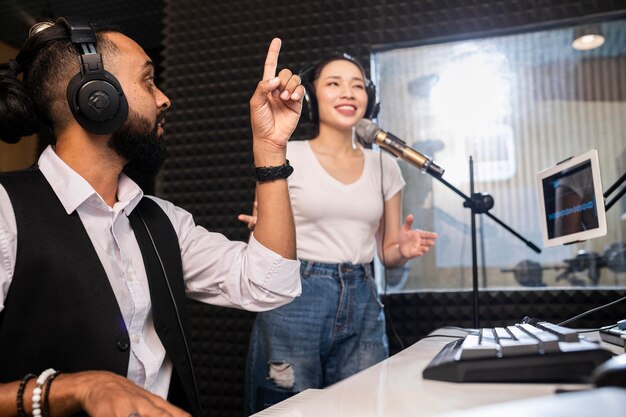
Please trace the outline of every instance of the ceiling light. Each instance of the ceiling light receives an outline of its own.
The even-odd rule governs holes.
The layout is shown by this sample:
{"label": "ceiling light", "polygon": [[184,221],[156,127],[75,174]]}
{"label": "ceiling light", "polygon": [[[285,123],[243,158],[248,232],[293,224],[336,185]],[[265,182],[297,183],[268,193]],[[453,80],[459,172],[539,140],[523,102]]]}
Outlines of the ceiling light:
{"label": "ceiling light", "polygon": [[585,51],[586,50],[590,50],[598,47],[605,43],[605,39],[599,25],[586,25],[578,27],[574,31],[574,39],[572,43],[572,47],[577,50]]}

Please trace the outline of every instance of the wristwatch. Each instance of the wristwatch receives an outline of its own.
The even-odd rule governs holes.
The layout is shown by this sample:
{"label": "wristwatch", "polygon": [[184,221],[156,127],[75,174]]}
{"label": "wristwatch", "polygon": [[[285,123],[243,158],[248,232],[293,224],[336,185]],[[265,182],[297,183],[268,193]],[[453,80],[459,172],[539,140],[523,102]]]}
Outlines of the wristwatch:
{"label": "wristwatch", "polygon": [[285,164],[278,166],[259,167],[255,167],[255,178],[257,182],[271,181],[278,179],[285,179],[292,174],[294,169],[290,165],[288,160],[286,160]]}

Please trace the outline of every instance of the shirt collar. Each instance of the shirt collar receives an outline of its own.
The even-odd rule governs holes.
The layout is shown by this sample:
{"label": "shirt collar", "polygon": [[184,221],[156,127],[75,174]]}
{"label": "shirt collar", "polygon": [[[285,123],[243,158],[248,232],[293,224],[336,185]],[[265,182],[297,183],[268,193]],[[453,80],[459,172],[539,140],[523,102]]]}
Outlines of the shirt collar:
{"label": "shirt collar", "polygon": [[[51,146],[48,146],[39,158],[38,163],[40,170],[53,189],[68,214],[74,212],[78,207],[87,202],[90,198],[94,197],[104,202],[103,200],[88,182],[68,165],[56,154]],[[127,215],[135,208],[143,196],[143,192],[139,186],[131,179],[123,173],[120,173],[117,194],[118,202],[124,206],[124,210]]]}

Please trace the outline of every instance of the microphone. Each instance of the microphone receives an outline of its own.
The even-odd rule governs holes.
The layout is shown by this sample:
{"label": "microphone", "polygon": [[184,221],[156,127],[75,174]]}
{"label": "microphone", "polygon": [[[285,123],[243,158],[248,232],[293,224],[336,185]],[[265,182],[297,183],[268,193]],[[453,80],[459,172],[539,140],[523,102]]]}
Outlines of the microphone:
{"label": "microphone", "polygon": [[441,177],[445,170],[433,162],[431,158],[406,145],[404,141],[385,131],[381,127],[365,118],[358,121],[355,127],[355,132],[358,138],[364,142],[370,144],[375,143],[392,154],[406,161],[420,169],[422,172],[426,172],[435,177]]}

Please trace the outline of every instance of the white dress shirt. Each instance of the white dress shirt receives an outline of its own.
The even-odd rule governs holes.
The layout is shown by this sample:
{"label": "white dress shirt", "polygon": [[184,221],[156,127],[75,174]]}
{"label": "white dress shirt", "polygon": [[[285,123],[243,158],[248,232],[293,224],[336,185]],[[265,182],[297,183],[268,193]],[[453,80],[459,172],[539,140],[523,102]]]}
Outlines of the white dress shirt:
{"label": "white dress shirt", "polygon": [[[128,378],[149,391],[166,398],[172,371],[172,363],[167,357],[154,328],[147,277],[139,247],[127,217],[144,195],[139,186],[124,174],[120,175],[116,204],[110,208],[88,182],[60,159],[50,146],[42,154],[38,162],[40,170],[50,184],[68,214],[77,211],[108,277],[126,324],[131,343]],[[262,245],[251,236],[249,244],[229,240],[221,234],[211,232],[195,224],[190,213],[164,200],[150,196],[167,214],[178,236],[187,297],[206,303],[255,311],[264,311],[287,303],[300,294],[299,262],[283,258]],[[0,184],[0,312],[3,308],[13,276],[17,249],[17,234],[15,216],[7,191]]]}

